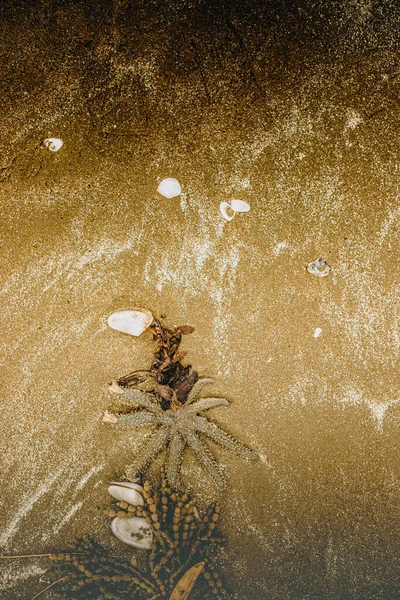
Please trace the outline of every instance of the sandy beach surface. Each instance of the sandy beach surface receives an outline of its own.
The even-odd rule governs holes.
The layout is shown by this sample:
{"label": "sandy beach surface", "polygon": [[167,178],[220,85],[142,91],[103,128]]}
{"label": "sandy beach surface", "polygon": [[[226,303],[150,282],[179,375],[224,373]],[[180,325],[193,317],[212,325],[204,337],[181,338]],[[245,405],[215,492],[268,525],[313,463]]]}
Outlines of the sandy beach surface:
{"label": "sandy beach surface", "polygon": [[[90,533],[114,549],[118,544],[101,509],[109,505],[108,482],[121,478],[126,465],[147,440],[152,428],[119,431],[102,422],[102,413],[114,403],[106,383],[134,369],[150,367],[154,346],[149,333],[136,338],[109,329],[106,318],[117,309],[145,306],[171,326],[189,324],[196,329],[182,344],[189,362],[203,375],[215,379],[211,395],[229,398],[232,406],[211,411],[213,420],[256,450],[261,459],[251,464],[218,447],[213,447],[230,483],[222,497],[190,452],[185,458],[182,477],[200,506],[219,497],[223,507],[221,527],[228,540],[222,568],[240,600],[391,600],[399,597],[400,530],[399,473],[400,384],[398,367],[400,338],[399,191],[399,10],[395,2],[369,0],[297,2],[143,0],[111,2],[42,0],[35,2],[3,2],[0,11],[2,78],[0,130],[1,286],[0,550],[3,555],[60,550],[74,538]],[[45,559],[0,562],[0,597],[5,600],[30,599],[49,582]],[[220,214],[219,203],[237,198],[248,202],[252,209],[228,222]],[[181,196],[167,200],[156,191],[164,177],[176,177],[183,187]],[[325,278],[307,273],[306,264],[321,257],[332,267]],[[48,137],[62,138],[63,148],[52,154],[42,143]]]}

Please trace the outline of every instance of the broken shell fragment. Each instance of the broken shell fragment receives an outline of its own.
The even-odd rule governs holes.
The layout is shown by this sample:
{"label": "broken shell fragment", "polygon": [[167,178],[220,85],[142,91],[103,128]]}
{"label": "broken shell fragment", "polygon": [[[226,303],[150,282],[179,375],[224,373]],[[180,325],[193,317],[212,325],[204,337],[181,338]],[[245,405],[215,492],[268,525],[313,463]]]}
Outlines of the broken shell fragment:
{"label": "broken shell fragment", "polygon": [[174,178],[166,178],[158,185],[157,191],[163,196],[169,199],[179,196],[181,194],[182,190],[181,186],[178,180]]}
{"label": "broken shell fragment", "polygon": [[122,387],[118,385],[119,384],[115,381],[111,381],[108,388],[110,393],[118,394],[120,395],[124,394],[124,391]]}
{"label": "broken shell fragment", "polygon": [[152,540],[153,536],[151,527],[144,518],[140,517],[123,518],[115,517],[111,524],[111,531],[119,540],[127,544],[138,548],[147,549],[151,549]]}
{"label": "broken shell fragment", "polygon": [[250,205],[247,203],[241,200],[239,200],[235,199],[231,201],[230,205],[233,211],[238,212],[249,212],[250,210]]}
{"label": "broken shell fragment", "polygon": [[52,152],[57,152],[63,146],[63,142],[61,139],[55,138],[48,138],[43,141],[45,147]]}
{"label": "broken shell fragment", "polygon": [[222,202],[220,205],[220,211],[222,215],[227,221],[231,221],[234,217],[236,213],[228,202]]}
{"label": "broken shell fragment", "polygon": [[119,501],[126,502],[133,506],[143,506],[144,502],[143,498],[139,492],[143,492],[143,488],[138,484],[127,482],[112,482],[108,489],[109,494],[114,498]]}
{"label": "broken shell fragment", "polygon": [[135,310],[123,310],[113,313],[108,319],[108,325],[115,330],[135,336],[140,336],[151,324],[153,320],[153,316],[151,312],[145,309],[137,309]]}
{"label": "broken shell fragment", "polygon": [[319,258],[311,262],[307,265],[307,271],[312,274],[318,277],[326,277],[329,273],[331,269],[330,265],[323,259]]}
{"label": "broken shell fragment", "polygon": [[118,421],[117,417],[111,413],[110,413],[107,411],[105,411],[103,415],[102,422],[107,423],[117,423]]}

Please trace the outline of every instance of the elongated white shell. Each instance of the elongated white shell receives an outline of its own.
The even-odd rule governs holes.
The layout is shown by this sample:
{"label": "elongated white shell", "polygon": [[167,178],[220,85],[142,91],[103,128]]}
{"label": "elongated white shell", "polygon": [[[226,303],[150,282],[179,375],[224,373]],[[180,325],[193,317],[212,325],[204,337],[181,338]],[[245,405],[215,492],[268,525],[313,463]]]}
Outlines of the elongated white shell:
{"label": "elongated white shell", "polygon": [[221,202],[220,207],[220,211],[222,215],[227,221],[231,221],[234,217],[236,213],[228,202]]}
{"label": "elongated white shell", "polygon": [[143,487],[139,484],[134,482],[128,481],[121,481],[117,482],[110,482],[110,485],[115,485],[131,489],[134,489],[142,493],[144,492]]}
{"label": "elongated white shell", "polygon": [[139,309],[135,310],[123,310],[113,313],[108,319],[108,325],[115,330],[130,334],[130,335],[139,336],[149,327],[153,320],[153,316],[151,312],[145,309]]}
{"label": "elongated white shell", "polygon": [[138,484],[132,484],[136,487],[130,486],[128,487],[123,484],[113,482],[108,488],[109,494],[114,498],[120,501],[124,501],[134,506],[143,506],[144,502],[143,498],[139,492],[144,490]]}
{"label": "elongated white shell", "polygon": [[250,210],[250,205],[244,201],[236,199],[235,199],[231,201],[230,205],[232,209],[236,212],[240,212],[242,213],[251,211]]}
{"label": "elongated white shell", "polygon": [[181,186],[178,180],[174,178],[165,178],[158,186],[157,190],[160,194],[169,199],[176,197],[180,195],[182,191]]}
{"label": "elongated white shell", "polygon": [[63,146],[63,142],[61,139],[55,138],[48,138],[43,141],[46,148],[52,152],[57,152]]}
{"label": "elongated white shell", "polygon": [[152,543],[153,535],[151,527],[144,518],[140,517],[123,518],[115,517],[111,524],[111,531],[121,541],[131,546],[144,549],[150,549]]}

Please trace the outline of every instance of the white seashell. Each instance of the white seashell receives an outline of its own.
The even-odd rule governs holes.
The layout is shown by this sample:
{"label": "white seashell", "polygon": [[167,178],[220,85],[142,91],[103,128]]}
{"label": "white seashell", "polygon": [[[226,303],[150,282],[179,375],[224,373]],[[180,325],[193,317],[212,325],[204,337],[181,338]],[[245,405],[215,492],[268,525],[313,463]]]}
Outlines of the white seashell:
{"label": "white seashell", "polygon": [[220,211],[222,215],[227,221],[231,221],[234,217],[236,213],[244,213],[250,211],[250,205],[242,200],[234,199],[230,203],[226,202],[222,202],[220,205]]}
{"label": "white seashell", "polygon": [[108,319],[108,325],[115,330],[130,334],[130,335],[139,336],[149,327],[153,320],[153,316],[151,312],[145,309],[138,309],[134,310],[123,310],[113,313]]}
{"label": "white seashell", "polygon": [[247,203],[241,200],[239,200],[235,199],[231,201],[230,205],[233,211],[242,213],[251,211],[250,210],[250,205]]}
{"label": "white seashell", "polygon": [[307,266],[307,271],[312,274],[313,274],[318,277],[326,277],[329,273],[331,269],[330,265],[324,260],[324,259],[320,258],[310,262]]}
{"label": "white seashell", "polygon": [[221,202],[220,207],[220,211],[222,215],[227,221],[231,221],[234,217],[236,213],[228,202]]}
{"label": "white seashell", "polygon": [[60,149],[63,145],[63,141],[61,139],[55,138],[48,138],[43,141],[46,148],[52,152],[56,152],[60,150]]}
{"label": "white seashell", "polygon": [[142,493],[144,492],[143,487],[139,484],[134,482],[128,481],[120,481],[118,482],[110,482],[110,485],[114,485],[136,490]]}
{"label": "white seashell", "polygon": [[318,338],[321,334],[322,333],[322,329],[319,327],[317,327],[314,332],[314,338]]}
{"label": "white seashell", "polygon": [[150,549],[152,543],[153,535],[151,527],[144,518],[140,517],[123,518],[115,517],[111,524],[111,531],[118,539],[127,544],[139,548],[146,549]]}
{"label": "white seashell", "polygon": [[118,420],[116,416],[111,413],[110,413],[107,411],[105,411],[102,420],[102,422],[108,423],[112,423],[114,424],[118,422]]}
{"label": "white seashell", "polygon": [[120,394],[118,395],[120,395],[124,393],[124,391],[122,387],[120,387],[116,381],[112,381],[109,385],[109,387],[108,388],[110,393]]}
{"label": "white seashell", "polygon": [[109,494],[114,498],[120,501],[124,501],[134,506],[144,506],[144,501],[139,491],[143,491],[142,487],[134,483],[135,487],[128,487],[119,483],[112,483],[108,488]]}
{"label": "white seashell", "polygon": [[165,178],[158,186],[157,190],[160,194],[169,199],[176,197],[180,195],[182,191],[181,186],[177,179],[171,178]]}

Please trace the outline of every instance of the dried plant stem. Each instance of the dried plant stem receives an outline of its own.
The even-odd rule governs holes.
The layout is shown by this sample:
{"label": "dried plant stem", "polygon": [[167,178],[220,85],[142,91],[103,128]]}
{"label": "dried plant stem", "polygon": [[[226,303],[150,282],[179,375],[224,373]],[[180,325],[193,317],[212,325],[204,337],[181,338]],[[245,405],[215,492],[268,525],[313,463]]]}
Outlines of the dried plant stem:
{"label": "dried plant stem", "polygon": [[[43,554],[37,554],[17,555],[0,555],[0,559],[13,559],[23,558],[44,557],[50,557],[54,556],[54,553],[45,553]],[[72,555],[85,554],[87,553],[83,553],[79,552],[81,553],[68,553]]]}
{"label": "dried plant stem", "polygon": [[58,583],[67,579],[68,579],[68,576],[64,576],[52,583],[42,590],[31,599],[34,600],[49,589]]}
{"label": "dried plant stem", "polygon": [[22,558],[41,557],[49,557],[53,554],[28,554],[26,555],[2,555],[1,554],[0,559],[15,559]]}

